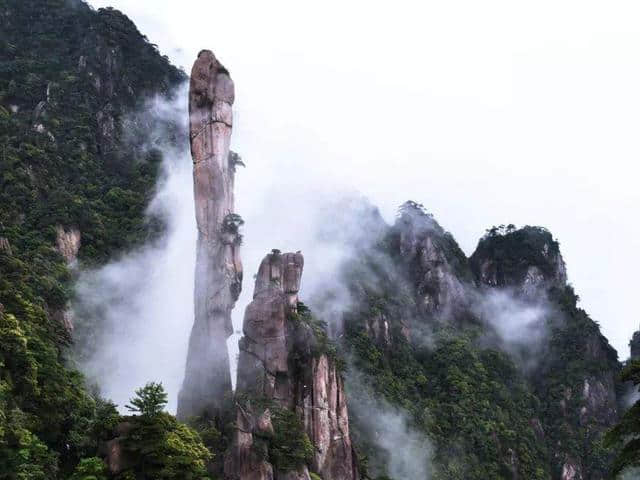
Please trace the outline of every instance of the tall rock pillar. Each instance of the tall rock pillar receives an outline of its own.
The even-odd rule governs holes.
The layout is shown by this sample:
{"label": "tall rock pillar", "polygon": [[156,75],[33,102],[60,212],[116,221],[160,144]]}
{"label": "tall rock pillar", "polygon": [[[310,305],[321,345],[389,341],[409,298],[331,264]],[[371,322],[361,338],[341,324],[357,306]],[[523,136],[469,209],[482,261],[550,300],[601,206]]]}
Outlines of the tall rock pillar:
{"label": "tall rock pillar", "polygon": [[631,360],[640,359],[640,329],[634,333],[630,342],[629,343],[630,348]]}
{"label": "tall rock pillar", "polygon": [[220,64],[211,51],[203,50],[199,54],[191,73],[189,97],[189,115],[190,141],[193,164],[195,207],[198,233],[195,281],[195,317],[190,339],[184,382],[179,395],[177,415],[183,419],[204,414],[217,417],[224,398],[231,393],[231,381],[226,341],[232,332],[231,313],[241,290],[242,268],[239,253],[241,238],[238,229],[242,221],[234,212],[234,178],[237,155],[230,151],[230,139],[232,131],[232,105],[234,101],[234,85],[227,70]]}
{"label": "tall rock pillar", "polygon": [[224,471],[226,480],[310,480],[312,471],[325,480],[356,480],[359,476],[351,442],[346,397],[338,358],[324,327],[298,299],[304,261],[301,253],[283,253],[275,250],[262,261],[256,278],[253,300],[247,307],[243,323],[244,336],[240,342],[236,399],[236,416],[235,431],[225,459]]}

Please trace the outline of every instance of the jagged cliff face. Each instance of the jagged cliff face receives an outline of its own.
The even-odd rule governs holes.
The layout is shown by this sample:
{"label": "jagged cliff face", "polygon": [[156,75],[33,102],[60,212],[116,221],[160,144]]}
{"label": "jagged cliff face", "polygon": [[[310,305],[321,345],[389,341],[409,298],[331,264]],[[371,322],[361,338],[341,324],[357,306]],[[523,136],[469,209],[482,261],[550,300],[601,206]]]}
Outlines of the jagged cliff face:
{"label": "jagged cliff face", "polygon": [[56,245],[58,250],[65,260],[68,265],[73,265],[77,261],[77,257],[81,244],[81,233],[78,228],[73,228],[66,229],[59,225],[56,228]]}
{"label": "jagged cliff face", "polygon": [[427,316],[441,320],[450,321],[467,308],[468,302],[467,288],[471,281],[471,274],[465,256],[451,235],[446,232],[437,222],[418,205],[405,204],[401,209],[401,213],[394,227],[395,234],[398,240],[398,253],[408,271],[415,289],[416,302],[420,311]]}
{"label": "jagged cliff face", "polygon": [[[78,229],[73,227],[66,229],[58,224],[55,229],[56,233],[56,248],[65,261],[68,268],[74,268],[77,262],[77,257],[81,244],[81,233]],[[50,313],[51,317],[57,322],[63,325],[68,334],[72,334],[74,327],[74,314],[69,302],[62,308],[53,309]]]}
{"label": "jagged cliff face", "polygon": [[239,253],[241,238],[238,230],[241,220],[234,213],[234,178],[237,156],[230,151],[230,140],[232,128],[232,107],[234,99],[234,86],[229,74],[210,51],[203,50],[192,68],[189,97],[189,118],[191,149],[194,166],[194,185],[195,205],[198,233],[195,282],[195,321],[190,338],[185,377],[178,404],[178,417],[185,418],[204,414],[217,415],[224,397],[232,392],[226,339],[232,333],[231,312],[241,290],[242,268]]}
{"label": "jagged cliff face", "polygon": [[[488,478],[495,467],[504,468],[500,478],[603,479],[612,454],[602,446],[601,437],[617,420],[616,378],[620,367],[615,353],[592,320],[576,304],[577,298],[568,284],[566,270],[558,244],[548,231],[537,227],[498,227],[489,231],[468,260],[454,241],[421,206],[409,201],[401,207],[397,221],[373,248],[361,250],[346,268],[345,280],[352,302],[344,317],[344,345],[365,386],[394,405],[402,405],[418,430],[431,437],[435,445],[434,463],[443,478]],[[521,339],[515,345],[503,335],[501,322],[512,322],[502,309],[518,315],[518,309],[535,312],[536,332],[543,332],[535,340]],[[366,435],[367,412],[352,410],[354,437],[369,459],[370,473],[389,474],[377,459],[386,457]],[[479,458],[466,452],[479,442],[489,449]],[[496,298],[502,299],[497,311],[492,301]],[[458,452],[457,460],[451,457],[452,449]],[[510,424],[508,436],[501,428]],[[487,401],[493,408],[485,410],[483,404]]]}
{"label": "jagged cliff face", "polygon": [[[243,327],[244,335],[241,341],[238,371],[236,431],[225,462],[225,477],[233,480],[266,479],[309,479],[309,470],[315,472],[325,479],[350,480],[358,478],[352,451],[344,384],[335,355],[327,343],[326,333],[319,324],[314,323],[307,309],[297,301],[304,261],[300,253],[281,253],[274,251],[262,261],[256,280],[253,300],[246,309]],[[272,417],[283,410],[294,414],[299,422],[299,427],[313,447],[302,463],[285,462],[277,455],[279,436],[295,433],[278,431],[272,422]]]}
{"label": "jagged cliff face", "polygon": [[256,278],[253,301],[247,306],[243,326],[244,336],[240,343],[240,352],[238,370],[238,392],[248,392],[275,400],[284,405],[290,404],[293,398],[292,391],[295,382],[290,374],[288,358],[291,345],[287,330],[289,318],[292,314],[297,313],[298,294],[304,262],[303,257],[300,253],[271,253],[262,261]]}

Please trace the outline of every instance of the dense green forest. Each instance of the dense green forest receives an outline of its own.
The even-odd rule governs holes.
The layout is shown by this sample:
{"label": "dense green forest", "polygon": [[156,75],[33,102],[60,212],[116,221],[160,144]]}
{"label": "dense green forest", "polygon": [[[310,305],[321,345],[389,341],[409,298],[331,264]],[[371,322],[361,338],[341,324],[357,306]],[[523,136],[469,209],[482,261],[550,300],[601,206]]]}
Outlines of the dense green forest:
{"label": "dense green forest", "polygon": [[[138,114],[144,105],[158,95],[168,100],[186,79],[122,13],[112,9],[92,9],[80,0],[0,0],[0,479],[70,479],[75,480],[206,479],[220,472],[228,431],[220,431],[204,417],[187,426],[163,410],[168,396],[160,384],[150,383],[131,393],[130,415],[123,415],[81,376],[69,352],[74,336],[63,314],[71,299],[76,269],[57,247],[61,232],[78,231],[82,236],[76,260],[81,268],[100,265],[124,251],[156,239],[164,231],[162,221],[145,214],[161,172],[162,152],[153,146],[153,136],[160,130],[167,143],[185,142],[185,126]],[[640,405],[625,411],[620,399],[631,383],[640,384],[637,360],[623,370],[616,353],[584,310],[566,277],[558,243],[545,228],[502,226],[489,229],[469,259],[454,240],[419,203],[409,202],[402,206],[395,224],[362,231],[365,246],[342,267],[340,287],[346,286],[351,301],[340,322],[344,329],[334,343],[328,336],[326,319],[316,319],[301,303],[297,320],[311,327],[318,340],[317,349],[337,363],[347,382],[352,435],[362,478],[384,480],[393,477],[389,452],[376,442],[375,423],[368,400],[375,398],[403,413],[411,430],[429,440],[430,475],[437,480],[532,479],[602,480],[639,464]],[[528,344],[506,349],[491,314],[474,307],[496,291],[507,292],[524,305],[544,305],[544,337],[534,352]],[[292,412],[274,409],[275,434],[269,441],[273,464],[298,467],[315,449]],[[314,303],[314,311],[328,311],[331,292]],[[118,448],[118,465],[104,463],[108,449]]]}
{"label": "dense green forest", "polygon": [[[106,478],[106,466],[99,458],[101,445],[125,425],[131,426],[130,442],[124,448],[134,460],[132,470],[125,469],[119,478],[134,478],[140,468],[145,474],[136,478],[202,478],[208,453],[196,433],[167,414],[120,417],[114,406],[91,390],[69,359],[70,333],[59,317],[70,298],[73,275],[56,246],[57,229],[78,229],[82,236],[78,259],[84,265],[100,264],[117,253],[151,239],[163,229],[161,222],[144,216],[160,172],[161,152],[147,146],[151,132],[158,128],[178,141],[184,126],[156,125],[151,120],[134,116],[139,107],[157,95],[168,97],[187,77],[170,64],[122,13],[109,9],[94,10],[79,0],[2,0],[0,8],[0,264],[0,479]],[[194,474],[190,476],[182,462],[193,466]],[[172,465],[166,459],[177,458]]]}

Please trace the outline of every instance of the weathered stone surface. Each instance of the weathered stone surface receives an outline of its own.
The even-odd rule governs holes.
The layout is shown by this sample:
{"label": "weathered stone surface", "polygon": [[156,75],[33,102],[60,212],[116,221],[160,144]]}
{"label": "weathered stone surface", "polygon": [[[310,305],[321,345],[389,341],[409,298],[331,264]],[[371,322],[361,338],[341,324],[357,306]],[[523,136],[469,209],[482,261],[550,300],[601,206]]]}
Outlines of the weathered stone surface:
{"label": "weathered stone surface", "polygon": [[270,421],[268,410],[260,414],[251,410],[251,405],[237,405],[235,430],[229,451],[225,457],[224,466],[225,480],[274,480],[273,466],[266,460],[266,445],[264,437],[273,433],[273,428]]}
{"label": "weathered stone surface", "polygon": [[465,284],[472,276],[467,264],[467,260],[455,241],[433,218],[418,206],[405,206],[394,227],[399,235],[399,250],[413,280],[418,308],[425,314],[440,319],[450,321],[456,317],[456,311],[464,310],[468,303]]}
{"label": "weathered stone surface", "polygon": [[60,225],[56,225],[56,243],[57,249],[69,265],[74,264],[77,260],[77,255],[81,245],[81,233],[78,228],[72,227],[67,229]]}
{"label": "weathered stone surface", "polygon": [[386,317],[383,313],[377,312],[368,319],[365,326],[368,336],[374,340],[379,345],[386,348],[391,346],[392,341],[390,329],[390,325]]}
{"label": "weathered stone surface", "polygon": [[[55,226],[56,234],[56,248],[65,260],[68,266],[74,267],[77,261],[77,257],[81,244],[81,232],[75,227],[66,228],[60,225]],[[68,302],[64,308],[52,310],[49,311],[52,320],[63,325],[67,333],[71,334],[74,328],[74,314],[70,304]]]}
{"label": "weathered stone surface", "polygon": [[114,107],[109,102],[96,113],[97,135],[97,141],[102,155],[108,155],[114,152],[116,140],[116,121],[114,117],[115,111]]}
{"label": "weathered stone surface", "polygon": [[3,237],[0,237],[0,252],[4,252],[6,254],[11,256],[12,255],[12,251],[9,240],[5,237],[1,236]]}
{"label": "weathered stone surface", "polygon": [[70,304],[67,304],[64,309],[58,309],[50,311],[50,315],[52,320],[64,326],[65,330],[70,334],[74,331],[74,314]]}
{"label": "weathered stone surface", "polygon": [[309,470],[306,466],[297,471],[283,472],[277,472],[277,480],[310,480]]}
{"label": "weathered stone surface", "polygon": [[599,423],[606,427],[615,423],[618,419],[618,415],[616,405],[616,398],[615,379],[612,372],[607,372],[599,377],[589,377],[584,379],[584,384],[582,394],[583,406],[581,407],[580,418],[581,423],[585,424],[591,421]]}
{"label": "weathered stone surface", "polygon": [[195,319],[190,338],[185,377],[178,403],[178,417],[185,418],[207,412],[215,416],[224,398],[232,392],[226,339],[232,333],[231,312],[241,291],[242,267],[239,253],[241,238],[238,231],[239,219],[234,213],[234,182],[235,164],[230,161],[234,158],[229,149],[232,125],[232,106],[234,99],[234,86],[229,74],[210,51],[203,50],[194,64],[191,76],[189,99],[189,115],[191,150],[194,167],[194,194],[198,234],[195,285]]}
{"label": "weathered stone surface", "polygon": [[530,424],[533,431],[538,441],[543,441],[545,437],[545,433],[542,425],[539,419],[538,418],[534,418],[530,420]]}
{"label": "weathered stone surface", "polygon": [[100,449],[100,453],[105,457],[109,473],[116,475],[133,465],[133,460],[126,453],[122,447],[122,443],[131,431],[133,426],[130,422],[122,422],[116,428],[116,437],[101,444]]}
{"label": "weathered stone surface", "polygon": [[561,480],[582,480],[583,477],[580,465],[576,461],[572,459],[567,459],[563,464],[561,476]]}
{"label": "weathered stone surface", "polygon": [[330,478],[338,480],[357,479],[350,435],[347,405],[343,381],[334,363],[325,354],[311,360],[311,384],[307,385],[298,383],[296,391],[300,393],[295,406],[302,415],[305,429],[316,449],[312,466],[313,470],[321,474],[322,478]]}
{"label": "weathered stone surface", "polygon": [[127,76],[123,74],[124,56],[121,48],[99,40],[94,56],[90,58],[81,56],[78,63],[79,70],[86,74],[100,98],[104,103],[96,113],[95,119],[97,124],[96,139],[100,154],[106,159],[110,159],[117,153],[117,146],[118,120],[120,113],[118,105],[123,98],[117,98],[117,93],[128,92],[133,97],[133,91],[127,83]]}
{"label": "weathered stone surface", "polygon": [[291,387],[290,379],[287,374],[289,369],[288,360],[290,348],[287,341],[288,316],[296,311],[298,299],[297,295],[304,262],[302,253],[288,253],[282,254],[275,252],[266,256],[260,266],[255,282],[254,299],[247,307],[243,325],[244,336],[240,343],[240,352],[238,368],[238,391],[279,399],[286,403]]}
{"label": "weathered stone surface", "polygon": [[309,468],[326,479],[339,480],[353,480],[358,477],[349,431],[349,421],[343,381],[334,359],[316,349],[317,340],[311,327],[297,317],[298,297],[304,261],[301,253],[281,253],[275,250],[262,261],[256,278],[253,302],[246,309],[244,321],[244,336],[240,343],[237,390],[239,400],[237,406],[236,433],[225,462],[225,477],[234,480],[247,480],[252,471],[266,471],[260,456],[256,454],[256,443],[273,433],[269,411],[252,410],[251,402],[241,398],[256,398],[296,412],[315,448],[312,462],[296,471],[275,473],[276,480],[309,479]]}

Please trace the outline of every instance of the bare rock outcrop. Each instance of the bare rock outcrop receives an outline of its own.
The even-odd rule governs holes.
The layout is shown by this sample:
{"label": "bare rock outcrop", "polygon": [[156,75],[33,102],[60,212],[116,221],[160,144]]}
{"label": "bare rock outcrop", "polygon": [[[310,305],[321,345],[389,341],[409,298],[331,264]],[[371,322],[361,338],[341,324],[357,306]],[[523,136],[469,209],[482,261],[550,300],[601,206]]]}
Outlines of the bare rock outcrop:
{"label": "bare rock outcrop", "polygon": [[371,317],[366,320],[365,329],[367,335],[375,341],[379,345],[385,348],[389,348],[392,344],[392,340],[389,321],[387,320],[386,315],[380,312],[375,312]]}
{"label": "bare rock outcrop", "polygon": [[56,243],[57,249],[69,265],[73,265],[77,259],[77,255],[81,245],[81,232],[76,227],[66,228],[60,225],[56,225]]}
{"label": "bare rock outcrop", "polygon": [[110,474],[117,475],[133,465],[134,461],[130,456],[123,448],[123,442],[125,442],[134,427],[130,422],[122,422],[116,426],[114,438],[100,443],[99,453],[104,457]]}
{"label": "bare rock outcrop", "polygon": [[[72,268],[76,266],[78,253],[81,246],[81,233],[79,229],[75,227],[68,227],[66,228],[61,225],[56,225],[55,229],[56,233],[56,248],[65,261],[67,265]],[[63,308],[53,309],[49,311],[50,316],[53,321],[63,326],[69,335],[74,331],[74,313],[70,303],[68,302]]]}
{"label": "bare rock outcrop", "polygon": [[467,285],[471,283],[472,278],[466,257],[451,235],[443,229],[431,215],[425,212],[422,206],[413,202],[406,202],[401,208],[399,217],[394,228],[398,233],[399,252],[409,271],[409,275],[415,287],[415,295],[417,306],[421,312],[433,318],[450,321],[456,317],[458,311],[464,311],[468,304]]}
{"label": "bare rock outcrop", "polygon": [[[238,369],[236,429],[225,462],[225,478],[232,480],[274,479],[279,480],[304,480],[310,478],[309,470],[325,479],[340,480],[353,480],[358,477],[351,443],[346,397],[338,360],[327,346],[328,338],[306,307],[297,300],[304,260],[301,253],[283,253],[275,250],[262,261],[256,278],[254,298],[246,310],[244,321],[244,336],[240,343],[240,352]],[[283,435],[296,435],[290,424],[286,432],[277,431],[280,427],[272,420],[283,412],[293,412],[301,431],[313,445],[313,452],[304,465],[283,465],[271,462],[269,453]]]}
{"label": "bare rock outcrop", "polygon": [[232,332],[231,313],[241,290],[242,268],[239,252],[241,237],[238,231],[242,221],[234,211],[234,181],[236,157],[230,150],[230,140],[232,129],[232,106],[234,99],[234,86],[228,72],[209,50],[202,50],[194,64],[191,75],[189,99],[189,117],[191,150],[193,161],[195,207],[198,233],[195,286],[195,319],[191,334],[184,383],[178,399],[178,417],[183,419],[205,413],[216,416],[225,397],[232,392],[226,341]]}
{"label": "bare rock outcrop", "polygon": [[563,464],[562,469],[561,476],[561,480],[582,480],[583,478],[581,466],[573,459],[567,458]]}
{"label": "bare rock outcrop", "polygon": [[11,246],[9,241],[6,237],[2,236],[0,236],[0,252],[4,252],[6,254],[10,256],[12,255],[12,251]]}

